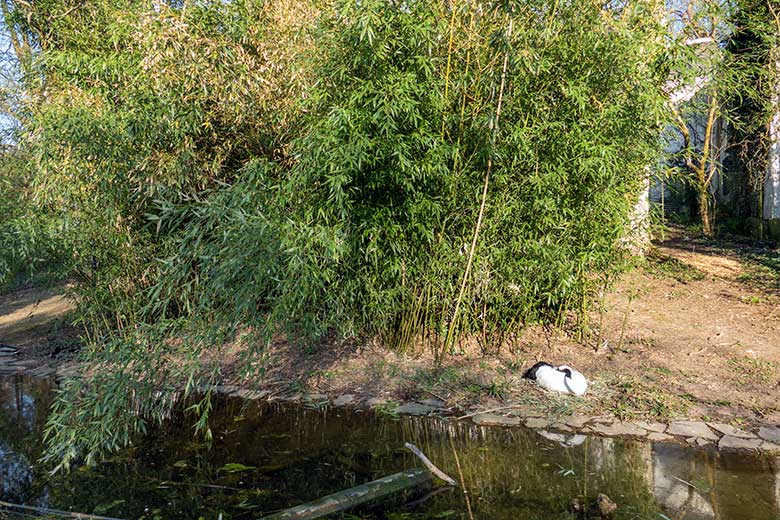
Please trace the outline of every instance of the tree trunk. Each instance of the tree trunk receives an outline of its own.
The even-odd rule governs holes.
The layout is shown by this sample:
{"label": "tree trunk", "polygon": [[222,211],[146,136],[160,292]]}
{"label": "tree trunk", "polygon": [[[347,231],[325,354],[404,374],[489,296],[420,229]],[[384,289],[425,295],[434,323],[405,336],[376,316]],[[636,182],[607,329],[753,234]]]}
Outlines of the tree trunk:
{"label": "tree trunk", "polygon": [[698,190],[699,194],[699,215],[703,234],[707,237],[712,237],[713,233],[712,224],[710,216],[710,207],[709,194],[706,185],[700,185]]}

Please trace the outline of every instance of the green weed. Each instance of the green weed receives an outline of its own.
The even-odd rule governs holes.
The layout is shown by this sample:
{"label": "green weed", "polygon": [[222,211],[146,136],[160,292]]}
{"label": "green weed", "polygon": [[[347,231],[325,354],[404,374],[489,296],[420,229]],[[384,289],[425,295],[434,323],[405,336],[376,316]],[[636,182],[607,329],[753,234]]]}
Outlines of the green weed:
{"label": "green weed", "polygon": [[727,365],[731,370],[733,375],[739,382],[745,386],[760,385],[766,385],[780,382],[780,364],[774,362],[746,357],[733,357],[727,360]]}
{"label": "green weed", "polygon": [[665,278],[671,278],[680,282],[685,283],[702,280],[707,276],[704,273],[696,268],[676,258],[666,255],[662,255],[656,250],[651,250],[646,256],[645,267],[646,271],[655,276]]}

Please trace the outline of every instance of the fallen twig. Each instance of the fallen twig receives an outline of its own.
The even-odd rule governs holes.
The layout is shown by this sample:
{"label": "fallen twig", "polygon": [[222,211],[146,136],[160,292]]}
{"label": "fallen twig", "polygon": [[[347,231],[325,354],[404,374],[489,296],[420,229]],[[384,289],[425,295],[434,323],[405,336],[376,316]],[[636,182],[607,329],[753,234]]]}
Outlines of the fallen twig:
{"label": "fallen twig", "polygon": [[421,450],[409,442],[405,443],[405,447],[415,454],[432,473],[440,479],[452,486],[457,486],[456,481],[447,475],[438,468],[423,454]]}
{"label": "fallen twig", "polygon": [[682,483],[683,483],[698,491],[698,488],[693,484],[685,480],[675,476],[673,476],[671,477]]}

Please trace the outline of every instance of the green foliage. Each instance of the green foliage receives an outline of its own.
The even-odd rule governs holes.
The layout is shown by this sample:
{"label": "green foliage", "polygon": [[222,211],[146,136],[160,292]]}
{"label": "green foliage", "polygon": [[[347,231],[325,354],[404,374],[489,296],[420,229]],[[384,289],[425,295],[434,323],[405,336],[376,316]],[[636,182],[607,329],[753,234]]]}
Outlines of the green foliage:
{"label": "green foliage", "polygon": [[[657,118],[662,109],[656,53],[642,44],[661,29],[646,19],[645,10],[615,14],[609,25],[602,20],[599,7],[559,6],[557,15],[540,21],[530,5],[511,14],[518,30],[506,35],[506,15],[499,10],[480,18],[479,26],[468,27],[469,11],[447,14],[418,1],[401,10],[379,0],[356,7],[348,2],[321,17],[311,69],[318,79],[304,102],[306,132],[290,144],[297,161],[281,174],[278,165],[255,162],[246,166],[238,180],[207,199],[185,206],[167,206],[159,221],[186,223],[151,298],[155,312],[209,312],[219,307],[233,321],[260,322],[315,336],[334,328],[345,336],[415,337],[424,332],[443,333],[450,321],[457,286],[465,265],[464,247],[473,230],[488,155],[495,161],[486,221],[466,305],[463,335],[489,327],[492,335],[538,320],[554,320],[570,309],[582,309],[591,291],[618,265],[638,184],[656,149]],[[500,72],[494,69],[507,51],[512,57],[501,129],[495,143],[489,138]],[[453,22],[453,55],[443,44]],[[602,67],[612,74],[589,74],[585,69]],[[448,71],[446,63],[462,64]]]}
{"label": "green foliage", "polygon": [[[572,312],[585,316],[591,294],[621,268],[633,210],[647,166],[656,160],[665,106],[664,29],[655,0],[606,9],[601,2],[535,0],[507,3],[465,3],[453,12],[446,2],[333,1],[313,4],[278,0],[204,1],[180,8],[128,0],[120,3],[94,0],[66,10],[60,0],[37,2],[26,23],[41,47],[28,85],[30,118],[23,141],[36,169],[34,185],[40,204],[63,208],[71,225],[63,237],[71,256],[82,319],[96,339],[83,357],[93,368],[87,381],[68,385],[49,422],[49,460],[65,468],[85,453],[89,461],[123,445],[150,420],[163,418],[172,400],[158,398],[185,382],[191,391],[199,379],[216,377],[219,367],[203,360],[244,325],[260,335],[246,342],[247,359],[278,331],[312,340],[332,333],[358,341],[376,337],[400,348],[424,341],[440,356],[449,352],[443,337],[478,338],[487,352],[500,348],[506,335],[529,323],[562,321]],[[486,185],[485,212],[456,326],[453,315]],[[208,399],[194,409],[205,432]]]}
{"label": "green foliage", "polygon": [[26,157],[18,150],[8,147],[0,156],[0,291],[34,280],[38,281],[55,280],[62,277],[66,256],[62,250],[63,244],[61,237],[68,223],[61,213],[45,208],[37,208],[32,200],[31,192],[29,188],[30,174],[26,166]]}
{"label": "green foliage", "polygon": [[[29,122],[21,139],[37,171],[33,184],[40,205],[63,208],[73,226],[65,240],[73,254],[73,275],[79,283],[74,289],[87,323],[103,331],[138,323],[146,289],[154,285],[158,272],[157,258],[166,254],[169,241],[188,220],[166,221],[234,180],[243,166],[258,157],[272,157],[284,163],[286,134],[294,129],[296,115],[289,109],[297,100],[304,72],[290,67],[288,63],[305,41],[295,11],[305,12],[306,6],[277,5],[270,9],[262,0],[239,2],[204,2],[184,10],[163,6],[153,9],[145,2],[88,2],[73,9],[63,9],[60,1],[41,2],[29,16],[29,31],[35,35],[42,50],[33,68],[46,78],[44,86],[30,78]],[[293,51],[284,46],[301,42]]]}

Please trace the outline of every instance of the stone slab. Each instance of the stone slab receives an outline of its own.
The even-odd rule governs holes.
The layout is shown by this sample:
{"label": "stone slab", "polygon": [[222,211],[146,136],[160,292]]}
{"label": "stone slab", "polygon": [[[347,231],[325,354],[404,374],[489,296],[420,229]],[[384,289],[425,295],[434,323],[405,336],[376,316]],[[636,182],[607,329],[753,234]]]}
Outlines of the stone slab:
{"label": "stone slab", "polygon": [[589,426],[590,431],[596,434],[606,436],[633,436],[642,437],[646,436],[647,431],[632,423],[627,423],[615,422],[611,424],[607,424],[599,423]]}
{"label": "stone slab", "polygon": [[590,422],[590,418],[585,416],[570,416],[562,419],[561,422],[575,429],[580,429]]}
{"label": "stone slab", "polygon": [[645,421],[635,421],[634,424],[650,432],[660,433],[664,433],[667,429],[667,425],[663,423],[652,421],[649,422]]}
{"label": "stone slab", "polygon": [[550,422],[545,419],[539,418],[529,418],[524,423],[526,427],[533,429],[541,429],[549,427]]}
{"label": "stone slab", "polygon": [[412,403],[406,403],[399,406],[394,411],[399,414],[406,415],[420,416],[427,415],[435,411],[437,409],[423,404],[411,402]]}
{"label": "stone slab", "polygon": [[654,442],[669,442],[674,440],[674,437],[665,433],[655,432],[650,432],[647,436],[647,440]]}
{"label": "stone slab", "polygon": [[333,401],[333,405],[338,407],[351,405],[355,403],[356,399],[355,395],[351,394],[345,394],[338,397]]}
{"label": "stone slab", "polygon": [[759,448],[763,442],[759,439],[747,439],[725,435],[720,440],[718,444],[719,449],[726,450],[754,450]]}
{"label": "stone slab", "polygon": [[718,437],[704,422],[696,421],[675,421],[670,424],[666,431],[667,434],[689,437],[698,437],[714,441],[718,441]]}
{"label": "stone slab", "polygon": [[562,432],[570,433],[574,431],[573,428],[561,422],[556,422],[551,425],[550,428],[557,431]]}
{"label": "stone slab", "polygon": [[483,426],[493,425],[500,426],[516,426],[521,424],[522,420],[521,418],[501,415],[492,413],[484,413],[474,416],[472,419],[475,424]]}
{"label": "stone slab", "polygon": [[754,434],[732,426],[727,424],[714,422],[708,422],[707,425],[711,428],[723,434],[728,436],[748,439],[752,439],[756,437]]}
{"label": "stone slab", "polygon": [[433,408],[441,409],[445,408],[445,404],[442,400],[438,399],[431,398],[429,399],[428,399],[417,401],[421,404],[432,407]]}
{"label": "stone slab", "polygon": [[780,444],[780,428],[773,426],[764,426],[759,429],[758,433],[759,437],[766,441],[777,444]]}

